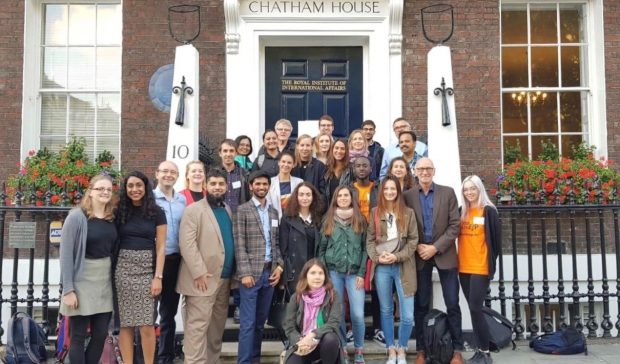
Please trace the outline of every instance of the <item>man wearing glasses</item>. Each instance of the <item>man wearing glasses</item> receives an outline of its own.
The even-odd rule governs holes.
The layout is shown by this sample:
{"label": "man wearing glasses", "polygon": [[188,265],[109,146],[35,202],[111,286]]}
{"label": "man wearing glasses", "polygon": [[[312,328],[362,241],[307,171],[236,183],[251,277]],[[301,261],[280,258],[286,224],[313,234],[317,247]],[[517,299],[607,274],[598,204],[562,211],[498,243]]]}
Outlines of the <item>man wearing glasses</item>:
{"label": "man wearing glasses", "polygon": [[414,313],[417,357],[416,364],[425,364],[424,318],[429,312],[432,294],[432,275],[433,267],[437,267],[447,312],[449,328],[455,351],[450,364],[459,364],[464,362],[461,353],[464,349],[461,325],[461,313],[459,305],[459,294],[458,265],[455,241],[459,234],[460,226],[460,219],[457,200],[454,190],[450,187],[437,184],[432,181],[436,170],[433,163],[429,158],[423,157],[416,163],[415,169],[418,180],[418,185],[404,193],[405,204],[415,211],[420,239],[416,249],[417,289],[414,304]]}
{"label": "man wearing glasses", "polygon": [[[390,163],[392,159],[403,155],[398,142],[394,145],[391,145],[387,147],[383,155],[380,173],[380,179],[382,180],[387,174],[387,170]],[[401,132],[406,131],[411,131],[412,129],[410,123],[405,119],[401,117],[395,119],[393,123],[393,130],[397,140],[399,137]],[[428,156],[428,149],[426,144],[420,141],[416,141],[415,152],[419,155],[424,157]]]}
{"label": "man wearing glasses", "polygon": [[319,135],[324,134],[326,134],[333,137],[334,125],[334,121],[332,117],[330,115],[324,114],[319,119]]}
{"label": "man wearing glasses", "polygon": [[289,140],[292,133],[293,128],[291,122],[286,119],[279,119],[275,125],[275,130],[277,135],[278,143],[278,149],[280,153],[286,150],[294,154],[295,147],[295,143]]}
{"label": "man wearing glasses", "polygon": [[180,295],[176,291],[176,286],[181,258],[179,246],[179,227],[186,204],[186,200],[183,195],[175,191],[173,187],[179,176],[178,166],[173,161],[165,161],[160,163],[156,173],[157,186],[153,191],[157,205],[164,210],[168,226],[166,239],[165,254],[166,254],[162,281],[162,290],[159,302],[160,332],[159,343],[159,349],[157,356],[157,363],[172,363],[175,356],[175,339],[176,325],[175,318],[178,308]]}

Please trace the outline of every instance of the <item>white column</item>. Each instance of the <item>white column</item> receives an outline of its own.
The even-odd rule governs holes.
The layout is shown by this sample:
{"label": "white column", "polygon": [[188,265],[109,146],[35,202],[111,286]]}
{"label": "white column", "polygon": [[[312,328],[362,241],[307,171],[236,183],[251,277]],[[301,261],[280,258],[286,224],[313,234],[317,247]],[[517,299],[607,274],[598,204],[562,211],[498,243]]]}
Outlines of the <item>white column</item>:
{"label": "white column", "polygon": [[178,94],[172,93],[167,152],[166,159],[175,162],[178,166],[181,177],[177,181],[174,187],[176,191],[184,190],[184,175],[186,166],[189,161],[198,159],[199,148],[198,143],[199,121],[199,54],[196,48],[192,44],[176,47],[173,83],[173,87],[181,87],[183,76],[185,79],[185,86],[194,89],[191,94],[185,93],[184,98],[184,104],[185,110],[184,114],[183,125],[177,125],[175,122],[182,90]]}

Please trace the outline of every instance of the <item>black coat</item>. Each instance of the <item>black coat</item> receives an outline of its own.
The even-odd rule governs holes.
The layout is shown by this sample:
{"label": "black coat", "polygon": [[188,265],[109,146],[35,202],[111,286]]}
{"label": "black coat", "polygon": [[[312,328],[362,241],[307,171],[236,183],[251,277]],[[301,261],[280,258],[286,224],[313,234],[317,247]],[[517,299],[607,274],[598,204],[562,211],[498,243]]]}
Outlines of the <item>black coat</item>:
{"label": "black coat", "polygon": [[279,237],[280,250],[284,261],[284,273],[281,282],[287,285],[289,292],[294,292],[300,272],[307,261],[317,256],[320,240],[320,228],[314,224],[314,248],[310,253],[308,250],[308,241],[306,233],[306,226],[299,216],[292,217],[288,216],[283,216],[280,224]]}
{"label": "black coat", "polygon": [[305,181],[310,183],[323,195],[325,195],[325,181],[324,177],[326,169],[325,165],[320,161],[313,157],[305,169],[301,167],[296,167],[291,171],[291,175],[296,177],[301,178]]}

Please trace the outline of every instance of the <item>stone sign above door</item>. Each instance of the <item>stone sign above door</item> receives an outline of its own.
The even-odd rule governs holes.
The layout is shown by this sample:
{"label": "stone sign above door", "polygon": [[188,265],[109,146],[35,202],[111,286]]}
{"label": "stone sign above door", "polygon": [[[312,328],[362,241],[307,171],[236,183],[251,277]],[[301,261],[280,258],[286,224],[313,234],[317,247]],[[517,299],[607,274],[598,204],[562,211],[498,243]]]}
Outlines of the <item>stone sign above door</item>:
{"label": "stone sign above door", "polygon": [[261,144],[260,136],[265,129],[265,103],[267,90],[265,82],[265,48],[270,47],[361,47],[363,62],[363,119],[372,119],[378,126],[375,138],[382,143],[392,143],[391,122],[402,114],[402,28],[403,0],[224,0],[224,9],[226,24],[226,95],[227,108],[226,135],[233,138],[242,134],[248,135],[254,143]]}

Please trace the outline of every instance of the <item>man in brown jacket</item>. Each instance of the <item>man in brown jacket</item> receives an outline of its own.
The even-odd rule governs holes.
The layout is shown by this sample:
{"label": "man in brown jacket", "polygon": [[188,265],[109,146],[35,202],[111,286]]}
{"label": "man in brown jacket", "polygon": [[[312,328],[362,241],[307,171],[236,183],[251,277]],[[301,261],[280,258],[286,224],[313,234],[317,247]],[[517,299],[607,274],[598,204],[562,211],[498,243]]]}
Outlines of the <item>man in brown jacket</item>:
{"label": "man in brown jacket", "polygon": [[182,260],[176,290],[185,297],[185,328],[184,347],[185,363],[204,363],[215,364],[220,363],[222,340],[228,309],[228,301],[235,269],[233,226],[230,208],[223,202],[227,187],[226,173],[222,169],[214,168],[207,173],[207,197],[186,207],[181,223],[179,243]]}
{"label": "man in brown jacket", "polygon": [[464,349],[461,324],[461,313],[459,305],[459,294],[458,265],[455,241],[459,234],[460,226],[460,218],[456,196],[452,188],[434,183],[433,179],[435,172],[434,163],[427,157],[418,160],[415,166],[416,174],[419,180],[419,185],[412,188],[404,193],[406,205],[415,211],[418,228],[419,240],[415,253],[417,273],[417,291],[414,304],[416,347],[417,353],[416,364],[425,363],[425,347],[423,331],[424,316],[429,312],[432,294],[432,271],[436,266],[440,279],[443,296],[447,309],[448,322],[455,352],[450,364],[462,364],[463,360],[461,353]]}

